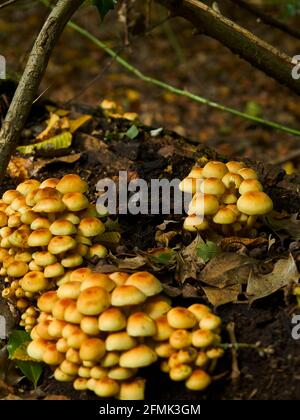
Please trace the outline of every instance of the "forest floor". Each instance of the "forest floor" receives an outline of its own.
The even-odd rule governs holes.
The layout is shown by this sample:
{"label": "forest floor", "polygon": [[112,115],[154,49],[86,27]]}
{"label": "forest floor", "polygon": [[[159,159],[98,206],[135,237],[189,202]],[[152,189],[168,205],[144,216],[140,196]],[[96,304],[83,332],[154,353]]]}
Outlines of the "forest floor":
{"label": "forest floor", "polygon": [[[95,183],[104,176],[116,176],[119,170],[128,170],[146,179],[155,178],[161,175],[184,177],[197,156],[201,158],[201,147],[197,149],[197,143],[213,148],[222,155],[260,160],[269,163],[285,161],[292,163],[296,171],[299,167],[300,159],[291,161],[287,156],[299,147],[297,137],[260,127],[220,112],[161,91],[150,85],[146,85],[127,74],[114,63],[105,71],[104,75],[78,98],[74,98],[108,63],[102,52],[68,29],[60,42],[52,59],[41,90],[48,89],[44,96],[63,107],[70,109],[69,100],[86,104],[75,108],[81,113],[93,113],[93,119],[77,133],[71,150],[63,154],[73,158],[64,160],[59,156],[33,156],[27,160],[26,172],[40,179],[76,171],[89,182],[91,198],[96,201]],[[217,367],[215,383],[203,394],[187,392],[182,384],[170,383],[166,375],[154,369],[143,372],[148,381],[147,397],[158,399],[212,400],[229,399],[300,399],[300,342],[291,337],[292,315],[300,313],[293,298],[281,290],[251,304],[243,298],[216,308],[225,325],[234,321],[237,343],[259,344],[261,348],[272,351],[260,356],[255,348],[238,350],[239,378],[232,379],[232,359],[230,350]],[[202,36],[195,36],[195,42],[190,42],[192,32],[189,26],[178,20],[173,25],[174,33],[180,33],[181,52],[176,54],[166,34],[167,29],[159,27],[147,37],[137,38],[124,54],[131,62],[146,73],[214,100],[295,127],[299,126],[299,101],[297,97],[230,53],[214,41]],[[0,17],[0,39],[12,73],[19,73],[45,10],[38,5]],[[165,220],[162,216],[123,216],[118,219],[123,231],[121,245],[114,250],[115,255],[132,256],[162,245],[154,238],[159,225]],[[237,249],[237,253],[255,259],[259,267],[269,274],[278,258],[287,257],[291,250],[299,270],[300,256],[300,244],[289,235],[277,236],[271,252],[267,244],[273,232],[267,226],[260,226],[259,237],[263,239],[258,246],[253,243]],[[115,100],[125,111],[136,112],[141,122],[147,126],[175,130],[179,135],[163,131],[155,138],[147,127],[140,127],[136,139],[127,139],[118,134],[126,132],[132,123],[121,119],[105,118],[99,106],[103,99]],[[166,284],[166,291],[175,296],[175,301],[185,304],[195,301],[206,301],[201,282],[195,279],[184,284],[172,279],[174,271],[163,269],[157,275]],[[50,380],[47,370],[38,391],[30,392],[25,384],[26,395],[30,398],[42,397],[45,393],[75,398],[79,396],[67,385]],[[25,143],[45,127],[45,108],[36,106],[21,139]],[[292,55],[297,53],[298,43],[262,26],[257,29],[260,34]],[[117,50],[123,41],[115,37],[109,17],[101,30],[102,38],[107,39]],[[99,21],[86,10],[76,19],[95,33],[99,33]],[[170,242],[169,247],[176,245],[186,246],[194,238],[182,235]],[[17,185],[18,177],[7,176],[1,190]],[[88,393],[80,393],[80,399],[94,397]],[[245,21],[250,28],[257,28],[256,22]],[[229,342],[229,336],[224,329],[223,342]],[[183,142],[182,136],[193,139],[192,143]],[[2,92],[9,102],[10,92]],[[23,22],[26,13],[26,28]]]}

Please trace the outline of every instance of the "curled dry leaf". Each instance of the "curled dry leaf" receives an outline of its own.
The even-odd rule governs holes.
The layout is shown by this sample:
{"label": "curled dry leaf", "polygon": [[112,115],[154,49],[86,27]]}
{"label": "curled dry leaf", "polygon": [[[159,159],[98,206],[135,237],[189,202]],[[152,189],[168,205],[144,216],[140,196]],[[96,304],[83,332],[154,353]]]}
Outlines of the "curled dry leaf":
{"label": "curled dry leaf", "polygon": [[251,272],[248,283],[246,292],[249,300],[252,302],[256,300],[267,296],[273,293],[282,288],[293,284],[298,282],[300,275],[296,264],[294,259],[291,254],[288,259],[280,259],[275,263],[274,268],[272,272],[265,275],[261,275],[257,273]]}
{"label": "curled dry leaf", "polygon": [[177,254],[177,264],[175,276],[176,280],[182,283],[189,278],[196,279],[198,278],[198,274],[205,264],[205,262],[201,256],[199,256],[198,251],[199,247],[206,245],[200,235],[197,235],[193,242],[182,250],[182,251]]}
{"label": "curled dry leaf", "polygon": [[265,217],[265,220],[268,226],[280,237],[282,237],[282,235],[278,232],[286,232],[292,239],[296,240],[300,240],[300,219],[298,219],[298,214],[294,214],[288,218],[277,218],[273,217],[270,215]]}
{"label": "curled dry leaf", "polygon": [[263,237],[252,238],[234,237],[227,237],[222,239],[220,245],[223,251],[231,251],[235,250],[236,251],[243,247],[246,247],[250,249],[264,245],[268,244],[268,239]]}

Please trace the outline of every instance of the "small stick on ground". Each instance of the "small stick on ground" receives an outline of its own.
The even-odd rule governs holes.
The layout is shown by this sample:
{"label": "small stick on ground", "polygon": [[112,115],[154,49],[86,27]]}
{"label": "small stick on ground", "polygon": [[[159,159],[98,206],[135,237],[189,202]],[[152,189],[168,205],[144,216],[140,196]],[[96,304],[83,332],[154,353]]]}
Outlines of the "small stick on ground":
{"label": "small stick on ground", "polygon": [[238,354],[236,337],[235,332],[235,323],[233,322],[229,322],[231,323],[228,323],[226,328],[228,332],[231,344],[232,344],[231,352],[232,356],[232,367],[231,378],[233,382],[237,380],[240,376],[240,370],[238,364]]}

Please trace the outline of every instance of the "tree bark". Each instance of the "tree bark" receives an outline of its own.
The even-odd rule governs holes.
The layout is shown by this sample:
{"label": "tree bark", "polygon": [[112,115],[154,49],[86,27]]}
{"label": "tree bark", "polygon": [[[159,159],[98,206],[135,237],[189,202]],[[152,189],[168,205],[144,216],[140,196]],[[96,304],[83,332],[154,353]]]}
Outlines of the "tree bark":
{"label": "tree bark", "polygon": [[161,4],[171,11],[173,15],[180,16],[186,19],[194,25],[196,29],[217,40],[232,51],[282,84],[288,87],[295,93],[300,94],[300,79],[297,80],[292,77],[292,70],[294,66],[292,58],[280,51],[229,19],[218,13],[208,6],[197,0],[156,0]]}
{"label": "tree bark", "polygon": [[52,51],[58,39],[67,23],[74,13],[85,0],[59,0],[49,15],[36,40],[27,62],[25,69],[10,106],[0,132],[0,179],[4,176],[10,157],[16,146],[36,95],[41,81],[46,69]]}

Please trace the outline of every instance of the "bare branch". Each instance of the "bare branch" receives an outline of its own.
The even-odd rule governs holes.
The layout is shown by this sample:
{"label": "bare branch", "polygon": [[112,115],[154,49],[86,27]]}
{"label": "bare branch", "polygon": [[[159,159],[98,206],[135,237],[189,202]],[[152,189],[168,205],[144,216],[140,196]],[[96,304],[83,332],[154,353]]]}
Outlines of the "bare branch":
{"label": "bare branch", "polygon": [[5,2],[1,4],[0,5],[0,10],[13,4],[19,1],[20,0],[9,0]]}
{"label": "bare branch", "polygon": [[297,80],[292,77],[292,72],[294,65],[291,57],[277,49],[229,19],[214,10],[198,0],[156,0],[170,10],[174,16],[179,16],[183,17],[193,24],[199,31],[217,40],[224,45],[254,66],[284,85],[288,87],[295,93],[300,94],[300,79]]}

